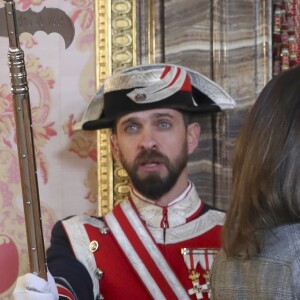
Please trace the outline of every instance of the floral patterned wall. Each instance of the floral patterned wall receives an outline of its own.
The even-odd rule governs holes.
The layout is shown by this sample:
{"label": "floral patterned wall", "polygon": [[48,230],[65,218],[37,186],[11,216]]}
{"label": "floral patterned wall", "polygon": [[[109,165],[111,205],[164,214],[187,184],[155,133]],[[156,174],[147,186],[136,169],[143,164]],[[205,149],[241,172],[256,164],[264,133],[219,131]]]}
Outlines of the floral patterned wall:
{"label": "floral patterned wall", "polygon": [[[96,214],[97,185],[96,174],[96,138],[94,133],[73,132],[72,125],[79,120],[84,109],[96,90],[95,81],[94,36],[94,0],[15,0],[17,10],[24,11],[31,9],[36,12],[40,12],[44,7],[52,7],[62,9],[73,20],[75,27],[75,36],[71,45],[66,50],[64,40],[58,33],[47,34],[43,32],[38,32],[33,35],[26,33],[21,34],[20,38],[21,46],[25,54],[26,67],[30,93],[33,129],[36,156],[39,190],[42,214],[45,245],[48,246],[52,227],[57,220],[75,214]],[[7,56],[8,50],[8,38],[0,37],[0,192],[0,300],[9,299],[16,279],[20,275],[29,271],[25,226],[16,141],[16,136]],[[0,7],[4,7],[4,1],[0,0]]]}

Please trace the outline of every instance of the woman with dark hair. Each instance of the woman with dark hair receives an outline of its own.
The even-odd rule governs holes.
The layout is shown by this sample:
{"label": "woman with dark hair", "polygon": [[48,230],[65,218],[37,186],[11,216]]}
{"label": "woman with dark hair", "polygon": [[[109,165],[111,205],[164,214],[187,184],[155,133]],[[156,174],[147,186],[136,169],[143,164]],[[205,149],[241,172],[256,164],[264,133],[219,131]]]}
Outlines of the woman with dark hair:
{"label": "woman with dark hair", "polygon": [[240,299],[264,299],[300,299],[300,66],[281,73],[275,77],[266,85],[253,107],[240,133],[235,149],[233,160],[233,199],[229,208],[223,230],[222,243],[223,247],[215,260],[211,278],[213,300]]}

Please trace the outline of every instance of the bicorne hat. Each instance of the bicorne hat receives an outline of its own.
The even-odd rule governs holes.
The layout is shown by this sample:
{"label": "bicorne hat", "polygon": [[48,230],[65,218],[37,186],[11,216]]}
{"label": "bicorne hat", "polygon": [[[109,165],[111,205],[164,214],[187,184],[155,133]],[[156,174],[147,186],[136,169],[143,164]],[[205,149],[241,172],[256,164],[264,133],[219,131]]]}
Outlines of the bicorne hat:
{"label": "bicorne hat", "polygon": [[228,109],[235,107],[235,101],[218,85],[200,73],[191,70],[184,67],[170,64],[151,64],[139,66],[124,70],[109,77],[100,88],[94,97],[84,113],[81,121],[74,125],[74,129],[93,130],[105,128],[111,128],[117,119],[129,113],[158,108],[170,108],[186,112],[195,113],[208,113]]}

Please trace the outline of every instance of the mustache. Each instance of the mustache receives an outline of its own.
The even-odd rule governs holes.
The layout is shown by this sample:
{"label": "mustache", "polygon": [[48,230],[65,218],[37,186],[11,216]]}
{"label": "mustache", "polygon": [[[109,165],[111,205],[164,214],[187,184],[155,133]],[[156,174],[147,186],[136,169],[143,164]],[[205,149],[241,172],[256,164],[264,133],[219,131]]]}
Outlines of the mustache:
{"label": "mustache", "polygon": [[162,163],[167,164],[169,163],[169,159],[166,156],[159,152],[155,150],[151,150],[147,149],[149,150],[145,150],[139,153],[135,160],[135,164],[139,164],[156,163]]}

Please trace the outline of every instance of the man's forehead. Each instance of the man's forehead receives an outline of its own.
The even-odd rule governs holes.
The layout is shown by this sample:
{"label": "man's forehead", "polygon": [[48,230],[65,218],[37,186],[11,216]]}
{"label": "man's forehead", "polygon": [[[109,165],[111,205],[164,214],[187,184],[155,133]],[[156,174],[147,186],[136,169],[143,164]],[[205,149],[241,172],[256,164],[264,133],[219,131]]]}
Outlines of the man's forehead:
{"label": "man's forehead", "polygon": [[121,122],[126,122],[127,120],[138,119],[152,118],[156,118],[164,116],[174,118],[182,115],[182,113],[177,110],[169,108],[160,108],[156,109],[146,110],[141,111],[133,112],[125,115],[121,117],[117,120],[117,124]]}

